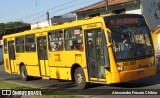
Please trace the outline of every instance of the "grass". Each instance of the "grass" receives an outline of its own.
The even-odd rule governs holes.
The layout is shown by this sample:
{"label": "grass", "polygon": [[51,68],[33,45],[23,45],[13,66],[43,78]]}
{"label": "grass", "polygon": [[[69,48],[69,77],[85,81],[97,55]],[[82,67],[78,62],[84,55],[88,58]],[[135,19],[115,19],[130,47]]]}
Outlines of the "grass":
{"label": "grass", "polygon": [[16,84],[3,81],[0,81],[0,89],[30,89],[32,88],[28,87]]}
{"label": "grass", "polygon": [[[17,84],[4,81],[0,81],[0,89],[3,89],[1,90],[5,89],[9,89],[23,91],[21,90],[25,91],[26,88],[28,92],[28,90],[42,91],[42,95],[43,93],[47,95],[43,95],[41,96],[36,95],[32,96],[34,95],[30,96],[24,96],[21,98],[84,98],[86,97],[76,95],[66,94],[68,93],[53,90],[49,90],[37,89],[29,87],[28,87],[21,85]],[[15,98],[17,97],[16,95]],[[1,98],[1,94],[0,96]],[[13,95],[12,97],[14,97]]]}

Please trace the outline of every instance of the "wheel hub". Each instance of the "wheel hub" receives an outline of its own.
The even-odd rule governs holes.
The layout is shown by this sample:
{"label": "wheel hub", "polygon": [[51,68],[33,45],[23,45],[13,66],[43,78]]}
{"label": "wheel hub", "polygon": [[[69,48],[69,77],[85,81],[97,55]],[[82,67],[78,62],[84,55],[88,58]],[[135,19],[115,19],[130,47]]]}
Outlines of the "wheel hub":
{"label": "wheel hub", "polygon": [[78,83],[81,84],[83,82],[83,78],[82,74],[78,73],[76,77]]}
{"label": "wheel hub", "polygon": [[23,71],[21,71],[22,75],[22,77],[25,77],[25,72]]}

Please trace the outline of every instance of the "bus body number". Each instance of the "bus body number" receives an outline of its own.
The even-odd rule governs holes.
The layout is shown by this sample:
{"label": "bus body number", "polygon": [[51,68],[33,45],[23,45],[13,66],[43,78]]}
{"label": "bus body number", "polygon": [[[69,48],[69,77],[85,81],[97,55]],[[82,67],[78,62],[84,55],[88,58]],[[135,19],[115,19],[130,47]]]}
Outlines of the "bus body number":
{"label": "bus body number", "polygon": [[60,54],[54,54],[54,56],[58,57],[54,60],[57,62],[58,60],[60,62],[61,61]]}
{"label": "bus body number", "polygon": [[136,63],[136,61],[127,61],[123,63],[123,66],[128,66],[137,64]]}
{"label": "bus body number", "polygon": [[91,24],[86,26],[88,27],[86,28],[96,28],[97,26],[97,24]]}
{"label": "bus body number", "polygon": [[39,36],[42,36],[43,34],[44,33],[39,33]]}

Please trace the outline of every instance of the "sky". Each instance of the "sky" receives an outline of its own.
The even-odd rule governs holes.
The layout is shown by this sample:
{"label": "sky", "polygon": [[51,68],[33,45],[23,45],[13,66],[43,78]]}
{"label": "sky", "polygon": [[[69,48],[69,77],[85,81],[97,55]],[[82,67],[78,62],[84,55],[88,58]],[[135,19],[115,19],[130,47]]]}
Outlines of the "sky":
{"label": "sky", "polygon": [[38,21],[45,20],[46,18],[46,13],[48,10],[50,18],[54,16],[63,15],[67,14],[68,13],[84,7],[94,4],[98,2],[102,1],[104,0],[1,0],[0,3],[0,23],[5,23],[10,22],[21,21],[29,23],[37,22]]}

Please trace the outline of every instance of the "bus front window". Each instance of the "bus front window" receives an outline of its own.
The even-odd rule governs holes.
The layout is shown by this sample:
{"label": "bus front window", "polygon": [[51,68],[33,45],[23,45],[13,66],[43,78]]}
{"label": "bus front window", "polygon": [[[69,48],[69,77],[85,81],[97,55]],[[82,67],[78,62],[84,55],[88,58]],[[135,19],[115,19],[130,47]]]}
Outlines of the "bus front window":
{"label": "bus front window", "polygon": [[149,31],[146,25],[133,24],[131,25],[119,25],[111,27],[110,28],[110,29],[112,33],[112,43],[113,49],[116,59],[117,60],[132,59],[140,57],[145,57],[153,55],[153,48],[151,43],[151,39],[150,36]]}

